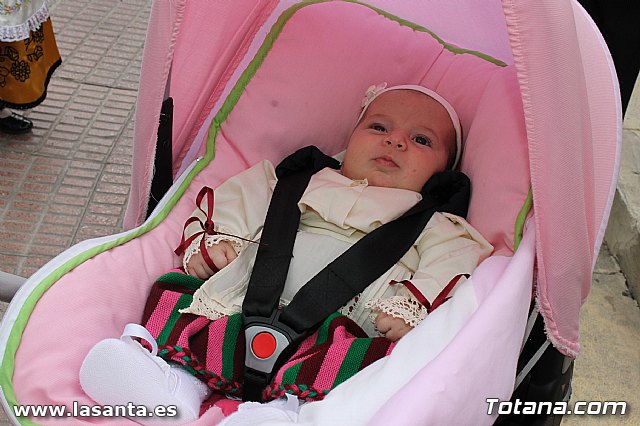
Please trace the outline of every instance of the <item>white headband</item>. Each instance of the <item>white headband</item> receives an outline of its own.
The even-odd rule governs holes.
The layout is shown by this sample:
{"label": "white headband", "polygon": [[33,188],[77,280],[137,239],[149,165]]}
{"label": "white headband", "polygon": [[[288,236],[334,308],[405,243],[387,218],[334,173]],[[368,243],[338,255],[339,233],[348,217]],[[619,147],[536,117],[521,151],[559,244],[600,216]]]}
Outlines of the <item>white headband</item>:
{"label": "white headband", "polygon": [[454,127],[456,135],[456,153],[454,163],[451,169],[455,169],[460,159],[462,148],[462,137],[460,121],[456,112],[450,103],[440,95],[432,90],[419,85],[400,85],[388,87],[386,81],[377,85],[373,85],[368,88],[365,93],[365,97],[362,101],[362,110],[356,123],[360,122],[370,104],[381,94],[387,92],[394,90],[413,90],[423,93],[437,101],[445,108],[449,115]]}

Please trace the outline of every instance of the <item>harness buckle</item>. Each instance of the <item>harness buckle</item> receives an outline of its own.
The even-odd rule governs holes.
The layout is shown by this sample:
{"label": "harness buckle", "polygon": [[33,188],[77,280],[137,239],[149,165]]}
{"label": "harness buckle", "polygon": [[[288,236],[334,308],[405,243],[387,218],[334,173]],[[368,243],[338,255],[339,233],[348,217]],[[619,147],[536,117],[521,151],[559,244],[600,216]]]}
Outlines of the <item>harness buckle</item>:
{"label": "harness buckle", "polygon": [[243,391],[243,401],[262,401],[262,393],[268,385],[280,366],[293,354],[306,334],[297,332],[279,320],[282,310],[278,308],[270,317],[254,316],[243,316],[246,347],[245,352],[245,367]]}

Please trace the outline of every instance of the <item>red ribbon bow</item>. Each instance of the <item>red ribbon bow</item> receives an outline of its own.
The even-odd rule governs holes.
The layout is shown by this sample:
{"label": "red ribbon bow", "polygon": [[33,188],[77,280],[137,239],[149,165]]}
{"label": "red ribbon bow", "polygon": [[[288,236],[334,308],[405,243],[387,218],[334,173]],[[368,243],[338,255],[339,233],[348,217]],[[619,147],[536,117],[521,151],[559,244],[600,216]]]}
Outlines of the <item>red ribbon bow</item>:
{"label": "red ribbon bow", "polygon": [[[233,237],[245,241],[253,243],[258,243],[258,242],[233,235],[215,231],[215,224],[212,219],[214,207],[214,192],[212,188],[204,186],[197,195],[196,200],[196,206],[202,213],[206,215],[206,219],[203,223],[197,216],[192,216],[185,222],[182,235],[181,242],[174,252],[178,255],[182,255],[194,240],[202,235],[223,235]],[[206,248],[206,238],[204,237],[200,240],[199,248],[205,262],[214,272],[219,271],[210,257]],[[185,233],[188,226],[194,222],[198,222],[202,230],[197,232],[185,240]],[[201,206],[202,200],[207,197],[207,211],[203,210]]]}
{"label": "red ribbon bow", "polygon": [[416,297],[417,301],[424,306],[429,314],[438,307],[451,298],[449,295],[463,276],[467,278],[471,275],[465,273],[465,274],[456,275],[438,295],[433,302],[429,302],[426,298],[410,280],[397,281],[395,280],[390,281],[390,285],[402,284]]}
{"label": "red ribbon bow", "polygon": [[[182,235],[181,241],[179,245],[175,250],[176,255],[182,255],[194,240],[202,235],[215,235],[219,233],[215,229],[215,225],[212,219],[214,204],[214,193],[212,187],[204,186],[197,195],[196,200],[196,205],[199,210],[206,215],[206,219],[204,223],[196,216],[192,216],[185,222]],[[206,264],[215,272],[219,270],[214,263],[208,254],[206,247],[206,238],[203,237],[200,242],[200,251]],[[185,233],[188,226],[193,222],[198,222],[202,230],[194,234],[185,240]],[[201,202],[206,197],[207,199],[207,211],[203,210],[201,206]]]}

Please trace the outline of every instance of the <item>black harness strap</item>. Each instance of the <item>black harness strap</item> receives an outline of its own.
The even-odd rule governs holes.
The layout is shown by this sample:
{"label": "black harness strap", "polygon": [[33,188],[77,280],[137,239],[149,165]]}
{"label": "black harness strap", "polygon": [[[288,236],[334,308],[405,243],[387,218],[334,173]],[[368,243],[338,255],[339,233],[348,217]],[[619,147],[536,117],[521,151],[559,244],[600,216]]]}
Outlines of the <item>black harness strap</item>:
{"label": "black harness strap", "polygon": [[344,306],[351,298],[360,293],[393,266],[407,253],[419,236],[435,211],[435,201],[423,199],[412,214],[407,214],[378,228],[365,236],[321,271],[299,290],[288,306],[283,309],[280,321],[301,333],[305,330],[314,329],[328,316]]}
{"label": "black harness strap", "polygon": [[279,179],[274,190],[268,210],[254,265],[243,304],[243,315],[269,317],[277,309],[287,276],[301,213],[297,204],[307,187],[311,176],[326,167],[339,168],[339,161],[325,155],[314,147],[306,147],[298,151],[283,161],[284,167],[279,166],[277,170]]}
{"label": "black harness strap", "polygon": [[300,218],[300,211],[296,202],[281,202],[285,200],[300,200],[312,174],[311,172],[304,172],[297,175],[279,179],[273,194],[266,218],[254,266],[243,305],[243,313],[247,316],[264,316],[268,317],[277,309],[284,282],[288,274],[296,233]]}
{"label": "black harness strap", "polygon": [[[459,172],[444,172],[433,176],[422,190],[423,199],[401,217],[378,228],[365,236],[320,272],[301,288],[288,306],[280,310],[278,305],[287,276],[300,217],[297,202],[304,192],[312,175],[326,166],[337,168],[337,162],[323,154],[315,147],[307,147],[288,158],[278,168],[281,173],[272,197],[255,263],[243,305],[243,314],[246,342],[246,362],[243,396],[245,400],[261,400],[262,391],[269,383],[273,374],[295,351],[300,342],[328,316],[338,310],[400,260],[414,243],[435,211],[446,211],[462,216],[466,215],[470,190],[468,178]],[[256,350],[253,340],[273,344],[273,353],[265,357],[262,349]]]}

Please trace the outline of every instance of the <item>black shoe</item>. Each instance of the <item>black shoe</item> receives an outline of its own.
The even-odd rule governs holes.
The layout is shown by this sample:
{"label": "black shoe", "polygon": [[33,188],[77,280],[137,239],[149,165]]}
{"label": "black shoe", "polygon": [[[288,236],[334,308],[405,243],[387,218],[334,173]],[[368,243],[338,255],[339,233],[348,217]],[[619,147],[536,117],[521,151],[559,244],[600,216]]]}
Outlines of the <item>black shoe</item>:
{"label": "black shoe", "polygon": [[11,134],[23,134],[29,132],[33,127],[33,122],[27,118],[19,114],[12,112],[10,116],[4,118],[0,118],[0,132]]}

